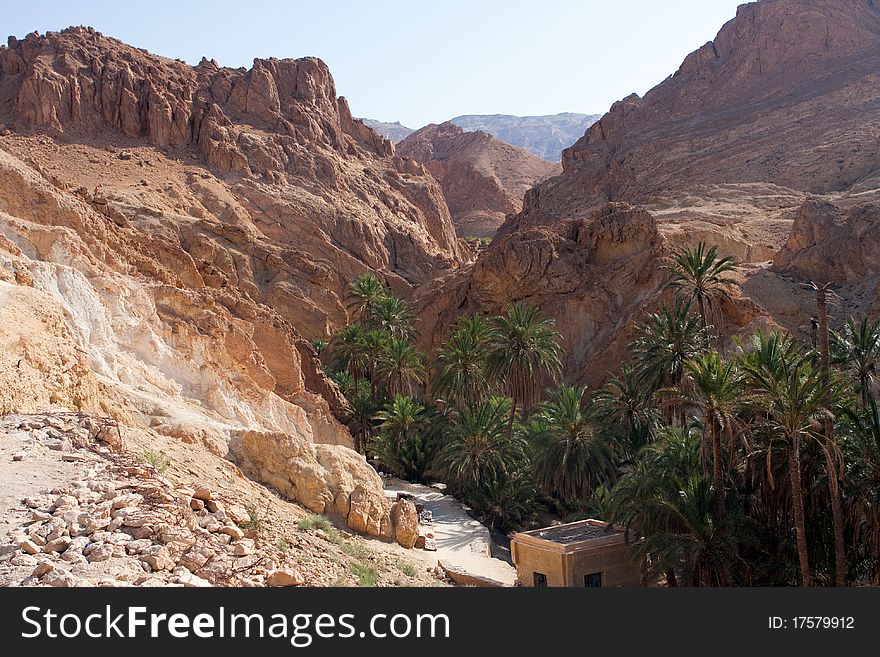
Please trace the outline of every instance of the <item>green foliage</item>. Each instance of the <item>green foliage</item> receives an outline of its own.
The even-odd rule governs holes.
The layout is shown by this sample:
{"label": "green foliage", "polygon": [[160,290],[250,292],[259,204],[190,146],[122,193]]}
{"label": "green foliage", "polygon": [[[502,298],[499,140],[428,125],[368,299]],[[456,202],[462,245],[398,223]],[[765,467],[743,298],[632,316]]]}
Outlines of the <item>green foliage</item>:
{"label": "green foliage", "polygon": [[335,528],[329,519],[321,515],[315,514],[299,521],[297,528],[302,531],[317,530],[319,529],[329,534],[336,531]]}
{"label": "green foliage", "polygon": [[143,458],[146,463],[154,468],[158,472],[162,474],[170,467],[171,461],[170,457],[166,454],[164,450],[156,451],[152,450],[148,450],[143,453]]}
{"label": "green foliage", "polygon": [[426,360],[424,354],[410,345],[407,341],[401,338],[391,338],[378,358],[377,364],[376,375],[385,388],[390,397],[413,393],[415,386],[426,381]]}
{"label": "green foliage", "polygon": [[241,528],[247,531],[251,531],[258,534],[262,532],[263,527],[258,507],[254,502],[246,502],[245,507],[249,516],[249,521],[241,525]]}
{"label": "green foliage", "polygon": [[409,563],[397,562],[396,566],[401,572],[411,578],[417,577],[417,571],[414,565]]}
{"label": "green foliage", "polygon": [[673,257],[675,264],[670,269],[673,277],[669,285],[680,290],[689,301],[697,301],[703,330],[705,331],[707,341],[709,332],[709,313],[720,298],[728,296],[730,289],[736,285],[736,281],[725,275],[735,269],[732,257],[717,257],[718,245],[708,248],[701,241],[696,248],[685,247],[675,253]]}
{"label": "green foliage", "polygon": [[550,398],[539,406],[538,412],[532,417],[528,430],[533,452],[533,465],[538,486],[565,505],[574,506],[589,498],[597,486],[613,484],[617,477],[616,456],[613,444],[603,435],[590,411],[583,404],[585,388],[562,385],[550,394]]}
{"label": "green foliage", "polygon": [[537,310],[521,302],[508,305],[505,315],[492,319],[491,347],[486,358],[486,373],[503,388],[512,399],[511,414],[515,414],[521,404],[528,408],[535,402],[545,376],[555,377],[560,374],[562,368],[560,359],[562,351],[558,343],[561,335],[553,329],[555,322],[549,318],[541,319]]}
{"label": "green foliage", "polygon": [[362,324],[369,322],[379,301],[385,294],[385,287],[376,277],[371,274],[362,274],[349,285],[348,294],[349,307],[359,316]]}
{"label": "green foliage", "polygon": [[[828,583],[842,578],[835,565],[842,517],[848,580],[880,584],[880,414],[877,402],[877,362],[880,357],[880,322],[854,319],[829,336],[833,371],[826,376],[816,352],[787,332],[757,333],[742,340],[720,336],[720,307],[734,284],[732,259],[718,256],[717,248],[702,244],[675,253],[670,284],[677,296],[645,318],[630,349],[632,358],[590,395],[573,381],[554,387],[562,371],[562,352],[553,322],[522,302],[509,305],[500,317],[461,316],[429,362],[418,349],[412,309],[374,277],[362,277],[351,285],[349,299],[357,324],[343,327],[326,346],[325,359],[334,368],[328,371],[350,403],[345,420],[359,449],[372,453],[389,472],[417,482],[437,476],[487,523],[506,531],[532,526],[543,503],[567,519],[595,517],[625,526],[644,560],[645,581],[687,586]],[[365,586],[376,584],[375,568],[357,562],[351,572]],[[309,518],[300,527],[322,529],[336,541],[342,540],[326,519]],[[356,546],[342,548],[359,562],[366,559]]]}
{"label": "green foliage", "polygon": [[445,442],[437,456],[437,466],[447,484],[467,497],[469,492],[477,492],[482,484],[505,480],[519,471],[525,460],[525,442],[518,430],[509,435],[506,428],[512,401],[505,397],[490,397],[485,403],[472,407],[467,407],[451,418],[444,436]]}
{"label": "green foliage", "polygon": [[463,316],[448,338],[438,350],[434,366],[436,370],[433,386],[435,394],[459,409],[468,404],[478,404],[484,401],[489,392],[489,387],[486,372],[486,360],[492,344],[492,331],[489,323],[477,315]]}
{"label": "green foliage", "polygon": [[432,464],[434,453],[434,442],[430,435],[430,417],[424,405],[407,396],[398,395],[374,417],[382,423],[378,426],[380,433],[372,438],[369,443],[369,449],[389,471],[398,476],[415,481],[422,481]]}
{"label": "green foliage", "polygon": [[375,567],[360,563],[351,563],[350,568],[352,573],[358,580],[358,587],[374,587],[378,581],[378,573]]}

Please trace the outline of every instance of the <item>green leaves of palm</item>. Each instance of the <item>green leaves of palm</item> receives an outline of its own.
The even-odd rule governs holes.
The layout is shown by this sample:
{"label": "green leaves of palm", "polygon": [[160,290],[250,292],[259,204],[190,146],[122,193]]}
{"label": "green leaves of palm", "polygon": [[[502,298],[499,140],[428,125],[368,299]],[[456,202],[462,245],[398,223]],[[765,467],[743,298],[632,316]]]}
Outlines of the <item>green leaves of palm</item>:
{"label": "green leaves of palm", "polygon": [[[732,426],[735,414],[743,390],[742,379],[734,360],[725,361],[717,351],[698,356],[685,363],[690,383],[690,401],[700,409],[704,422],[704,434],[707,429],[712,439],[713,484],[715,488],[716,512],[716,519],[720,520],[723,516],[725,503],[725,486],[723,474],[722,451],[722,432],[727,432],[729,442],[733,439]],[[733,453],[732,443],[729,450]]]}
{"label": "green leaves of palm", "polygon": [[379,356],[376,373],[379,379],[386,386],[389,396],[393,396],[401,394],[411,394],[415,385],[425,382],[426,378],[426,360],[423,353],[401,338],[392,338]]}
{"label": "green leaves of palm", "polygon": [[624,365],[619,376],[612,376],[606,383],[593,397],[597,419],[602,423],[606,431],[610,431],[616,436],[618,444],[622,449],[624,458],[631,461],[635,458],[636,453],[650,441],[652,430],[659,424],[660,418],[655,406],[653,386],[630,365]]}
{"label": "green leaves of palm", "polygon": [[377,428],[395,441],[401,441],[409,437],[426,426],[428,419],[424,405],[409,396],[401,395],[396,395],[384,408],[375,415],[375,419],[381,422]]}
{"label": "green leaves of palm", "polygon": [[383,295],[373,304],[371,312],[371,321],[379,328],[395,338],[402,339],[410,339],[416,334],[412,325],[415,317],[407,303],[398,297],[391,295]]}
{"label": "green leaves of palm", "polygon": [[359,315],[362,323],[366,323],[371,316],[374,308],[380,298],[384,296],[386,291],[384,286],[373,274],[362,274],[355,279],[349,286],[347,295],[349,302],[349,307]]}
{"label": "green leaves of palm", "polygon": [[674,253],[673,258],[675,264],[669,268],[673,275],[670,286],[677,288],[690,300],[697,300],[703,328],[708,331],[708,310],[717,297],[727,295],[730,287],[736,285],[736,281],[724,274],[735,270],[734,260],[729,257],[719,258],[717,254],[718,245],[707,248],[705,243],[701,242],[693,249],[686,246]]}
{"label": "green leaves of palm", "polygon": [[502,481],[515,475],[525,462],[525,442],[516,432],[509,438],[506,429],[506,424],[511,405],[510,399],[502,397],[490,397],[485,403],[471,407],[466,407],[452,417],[445,435],[446,442],[437,455],[437,466],[448,484],[461,493],[478,492],[481,486],[488,482]]}
{"label": "green leaves of palm", "polygon": [[488,394],[485,370],[491,339],[491,329],[488,323],[476,314],[461,318],[456,327],[438,351],[435,363],[436,375],[434,382],[434,390],[437,395],[459,408],[469,404],[480,404]]}
{"label": "green leaves of palm", "polygon": [[534,450],[533,465],[538,485],[568,506],[574,506],[587,500],[596,487],[613,482],[617,476],[612,446],[601,434],[589,412],[582,404],[585,388],[562,385],[554,391],[546,402],[542,403],[532,421],[529,432]]}
{"label": "green leaves of palm", "polygon": [[519,404],[532,405],[541,387],[542,378],[547,375],[558,376],[561,372],[559,334],[553,328],[555,322],[551,319],[540,319],[538,311],[522,302],[508,305],[505,315],[493,319],[492,338],[492,347],[487,356],[486,365],[488,375],[494,380],[505,386],[513,401],[508,433],[512,425],[512,418]]}
{"label": "green leaves of palm", "polygon": [[641,374],[653,381],[656,387],[667,386],[680,386],[685,370],[685,364],[699,353],[704,345],[703,332],[698,318],[691,316],[689,312],[689,303],[677,297],[671,307],[666,306],[648,316],[634,345],[635,357]]}
{"label": "green leaves of palm", "polygon": [[841,333],[831,332],[831,344],[832,362],[842,369],[850,373],[858,382],[863,407],[867,409],[874,398],[873,391],[876,385],[877,367],[880,362],[880,321],[870,322],[864,317],[858,324],[854,318],[850,318]]}
{"label": "green leaves of palm", "polygon": [[380,433],[369,440],[369,449],[380,461],[386,467],[396,475],[410,480],[421,481],[430,466],[434,454],[428,433],[430,418],[428,411],[422,404],[408,396],[398,395],[374,417],[382,422],[379,426]]}

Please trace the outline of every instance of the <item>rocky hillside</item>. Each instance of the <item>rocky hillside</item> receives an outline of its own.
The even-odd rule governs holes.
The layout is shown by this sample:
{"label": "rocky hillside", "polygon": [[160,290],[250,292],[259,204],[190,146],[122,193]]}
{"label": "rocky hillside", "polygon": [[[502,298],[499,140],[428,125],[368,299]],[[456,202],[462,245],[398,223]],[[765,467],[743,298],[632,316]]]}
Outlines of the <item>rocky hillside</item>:
{"label": "rocky hillside", "polygon": [[175,450],[182,460],[199,451],[207,461],[193,472],[225,471],[232,458],[254,480],[268,482],[285,497],[370,535],[394,538],[397,529],[377,473],[351,448],[351,436],[339,421],[347,406],[335,385],[325,379],[308,339],[327,336],[348,317],[343,302],[345,285],[360,273],[373,272],[402,294],[462,265],[462,253],[439,185],[418,163],[395,156],[392,144],[352,118],[325,65],[317,59],[255,60],[252,69],[225,69],[206,59],[195,67],[137,50],[88,28],[72,28],[59,33],[33,34],[0,48],[0,390],[0,415],[54,410],[108,417],[153,449]]}
{"label": "rocky hillside", "polygon": [[440,183],[459,237],[491,237],[507,215],[521,211],[523,194],[536,183],[559,172],[559,166],[543,160],[482,131],[468,132],[449,122],[439,125],[432,124],[415,132],[398,144],[398,153],[422,163]]}
{"label": "rocky hillside", "polygon": [[876,95],[880,62],[880,6],[871,0],[764,0],[739,7],[736,18],[724,25],[716,38],[687,57],[677,72],[642,97],[631,96],[618,102],[563,155],[563,172],[528,191],[522,212],[509,218],[469,274],[453,275],[447,282],[445,307],[437,308],[436,294],[429,305],[442,314],[447,309],[494,310],[501,299],[528,299],[559,320],[569,356],[567,377],[592,383],[604,378],[624,354],[614,344],[616,332],[659,301],[658,269],[674,247],[699,241],[715,243],[740,262],[745,297],[725,310],[725,325],[736,331],[757,322],[778,322],[794,330],[808,330],[812,295],[804,284],[811,278],[838,281],[843,301],[835,308],[836,320],[876,303],[878,283],[871,260],[876,207],[880,165],[880,96]]}
{"label": "rocky hillside", "polygon": [[360,120],[378,134],[388,139],[394,143],[398,143],[414,132],[415,130],[406,126],[402,125],[399,121],[395,122],[384,122],[372,119],[364,118]]}
{"label": "rocky hillside", "polygon": [[468,131],[485,131],[512,145],[526,150],[543,159],[554,162],[559,162],[563,150],[581,138],[589,126],[599,119],[601,115],[583,114],[566,112],[554,115],[531,116],[497,115],[463,115],[454,118],[450,121]]}

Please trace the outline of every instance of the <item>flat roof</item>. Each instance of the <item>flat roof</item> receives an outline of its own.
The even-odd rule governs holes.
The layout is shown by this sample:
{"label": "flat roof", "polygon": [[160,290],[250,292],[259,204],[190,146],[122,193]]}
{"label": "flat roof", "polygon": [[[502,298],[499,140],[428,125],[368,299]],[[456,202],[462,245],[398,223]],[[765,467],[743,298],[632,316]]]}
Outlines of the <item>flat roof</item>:
{"label": "flat roof", "polygon": [[588,519],[525,532],[526,535],[564,545],[586,541],[592,539],[602,538],[623,533],[621,529],[609,525],[604,522],[592,519]]}

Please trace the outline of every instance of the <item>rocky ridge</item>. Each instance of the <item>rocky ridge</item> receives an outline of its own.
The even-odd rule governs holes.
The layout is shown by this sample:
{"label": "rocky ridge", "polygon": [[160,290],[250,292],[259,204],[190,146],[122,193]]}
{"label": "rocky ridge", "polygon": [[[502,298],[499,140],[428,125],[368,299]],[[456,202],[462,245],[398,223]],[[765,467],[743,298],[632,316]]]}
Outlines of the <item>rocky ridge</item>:
{"label": "rocky ridge", "polygon": [[478,131],[468,132],[450,122],[438,125],[429,125],[411,134],[397,145],[398,153],[422,163],[440,183],[459,237],[491,237],[507,215],[518,212],[522,207],[522,197],[529,188],[546,178],[560,172],[560,167],[506,143],[486,132]]}
{"label": "rocky ridge", "polygon": [[[880,186],[877,77],[880,66],[880,9],[874,1],[762,0],[739,7],[736,18],[724,25],[716,38],[687,57],[678,71],[642,97],[630,96],[618,102],[563,155],[563,171],[526,192],[522,212],[509,217],[469,273],[452,273],[444,279],[444,293],[422,303],[448,321],[460,311],[497,312],[503,300],[527,300],[558,321],[568,355],[566,379],[592,384],[603,379],[625,358],[626,337],[619,342],[604,336],[627,336],[627,327],[662,300],[661,267],[674,248],[706,241],[737,260],[744,293],[723,308],[725,328],[740,331],[779,323],[807,337],[814,301],[808,279],[835,280],[842,300],[834,309],[833,323],[874,306],[878,280],[870,263],[875,244],[871,236]],[[431,345],[441,339],[445,323],[427,323]],[[599,236],[596,251],[582,251],[582,234]],[[609,218],[621,211],[630,215],[626,229]]]}
{"label": "rocky ridge", "polygon": [[373,272],[404,295],[439,272],[457,270],[464,258],[438,183],[418,164],[394,155],[393,145],[353,118],[321,60],[256,60],[252,69],[225,69],[205,59],[195,68],[133,48],[88,28],[72,28],[59,33],[31,34],[0,49],[0,307],[0,413],[75,412],[108,417],[142,445],[160,445],[188,467],[180,477],[191,482],[194,472],[230,471],[243,478],[230,459],[240,459],[254,477],[276,484],[280,468],[287,498],[364,532],[393,540],[392,505],[383,498],[381,480],[363,458],[351,450],[351,436],[340,422],[347,408],[344,398],[324,374],[308,339],[327,336],[347,319],[343,290],[358,273]]}

